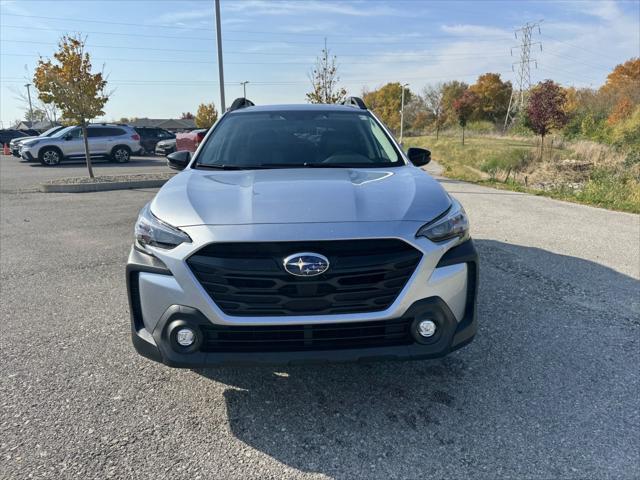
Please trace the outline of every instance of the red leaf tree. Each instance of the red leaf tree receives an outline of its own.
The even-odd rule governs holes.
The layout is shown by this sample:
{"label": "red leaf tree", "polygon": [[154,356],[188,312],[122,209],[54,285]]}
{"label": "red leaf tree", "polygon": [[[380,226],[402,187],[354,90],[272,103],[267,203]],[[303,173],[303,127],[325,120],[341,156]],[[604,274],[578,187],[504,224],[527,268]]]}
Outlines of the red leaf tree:
{"label": "red leaf tree", "polygon": [[465,135],[465,128],[469,119],[471,118],[478,105],[479,99],[476,93],[470,90],[465,90],[461,96],[453,102],[453,108],[456,114],[459,123],[462,128],[462,145],[464,145]]}
{"label": "red leaf tree", "polygon": [[544,138],[553,128],[558,129],[563,127],[567,123],[568,119],[564,107],[566,100],[566,94],[563,88],[551,80],[547,80],[540,83],[532,89],[530,95],[526,112],[526,125],[535,133],[541,136],[541,141],[540,156],[543,152]]}

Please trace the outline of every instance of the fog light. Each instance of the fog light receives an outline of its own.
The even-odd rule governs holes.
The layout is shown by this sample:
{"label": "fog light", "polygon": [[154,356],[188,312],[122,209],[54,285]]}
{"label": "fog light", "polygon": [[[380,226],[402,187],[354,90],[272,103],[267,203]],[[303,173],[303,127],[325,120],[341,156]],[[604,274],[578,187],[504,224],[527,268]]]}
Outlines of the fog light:
{"label": "fog light", "polygon": [[433,336],[436,332],[437,327],[435,323],[431,320],[423,320],[418,323],[418,333],[422,336],[428,338]]}
{"label": "fog light", "polygon": [[184,347],[188,347],[194,344],[195,340],[195,335],[194,331],[189,328],[182,328],[177,331],[176,336],[176,341],[179,345]]}

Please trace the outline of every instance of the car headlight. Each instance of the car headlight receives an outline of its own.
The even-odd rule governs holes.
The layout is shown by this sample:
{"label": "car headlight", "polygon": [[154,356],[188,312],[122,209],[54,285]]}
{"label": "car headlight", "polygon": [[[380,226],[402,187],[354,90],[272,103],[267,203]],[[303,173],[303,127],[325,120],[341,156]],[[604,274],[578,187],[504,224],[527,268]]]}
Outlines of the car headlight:
{"label": "car headlight", "polygon": [[135,238],[137,246],[145,250],[147,246],[151,246],[163,249],[171,249],[185,242],[191,242],[191,238],[184,232],[163,222],[154,216],[150,209],[150,204],[148,203],[141,210],[135,225]]}
{"label": "car headlight", "polygon": [[456,200],[451,197],[452,203],[450,208],[444,215],[421,227],[416,234],[417,237],[425,237],[435,242],[440,242],[452,239],[457,238],[461,241],[466,240],[469,236],[469,222],[465,211],[461,204]]}

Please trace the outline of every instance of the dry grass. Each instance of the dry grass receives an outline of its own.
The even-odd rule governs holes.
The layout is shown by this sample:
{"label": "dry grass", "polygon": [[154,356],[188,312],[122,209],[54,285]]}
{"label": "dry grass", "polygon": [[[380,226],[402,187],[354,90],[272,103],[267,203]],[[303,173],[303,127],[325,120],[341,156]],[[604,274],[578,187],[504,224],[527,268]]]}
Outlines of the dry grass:
{"label": "dry grass", "polygon": [[510,137],[491,135],[477,135],[468,137],[462,147],[459,136],[441,135],[437,141],[434,136],[413,137],[406,140],[407,146],[421,146],[431,149],[434,160],[444,167],[446,176],[473,182],[503,182],[506,188],[522,189],[563,199],[614,209],[640,213],[640,162],[628,165],[625,154],[608,146],[588,141],[569,142],[560,137],[551,136],[545,140],[545,148],[541,158],[538,138]]}

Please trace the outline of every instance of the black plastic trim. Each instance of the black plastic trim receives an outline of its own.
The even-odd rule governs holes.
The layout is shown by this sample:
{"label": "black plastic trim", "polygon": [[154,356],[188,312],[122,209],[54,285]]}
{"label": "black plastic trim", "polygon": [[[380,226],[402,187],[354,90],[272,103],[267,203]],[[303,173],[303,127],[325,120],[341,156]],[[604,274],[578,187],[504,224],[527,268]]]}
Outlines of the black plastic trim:
{"label": "black plastic trim", "polygon": [[132,341],[135,348],[139,354],[150,359],[158,362],[162,362],[162,356],[157,346],[149,341],[151,337],[149,333],[144,330],[140,300],[138,278],[139,272],[147,272],[167,275],[171,275],[170,271],[163,262],[156,258],[133,247],[131,249],[126,268],[126,281],[130,315]]}
{"label": "black plastic trim", "polygon": [[[403,361],[441,357],[462,345],[455,346],[455,336],[462,334],[454,316],[443,300],[437,297],[433,297],[414,302],[402,318],[439,317],[440,334],[431,344],[423,344],[416,342],[406,345],[397,345],[382,347],[351,348],[328,350],[245,352],[206,352],[180,353],[173,348],[170,339],[170,326],[179,320],[196,327],[213,325],[196,309],[178,305],[171,306],[161,318],[153,333],[153,338],[157,346],[157,355],[161,356],[162,363],[173,367],[194,368],[226,364],[286,364],[352,362],[365,362],[387,360]],[[469,342],[475,332],[465,336],[465,341]],[[149,358],[156,359],[142,351],[141,353]]]}
{"label": "black plastic trim", "polygon": [[470,239],[456,246],[447,251],[440,259],[436,267],[436,268],[468,262],[478,262],[478,254],[473,241]]}

